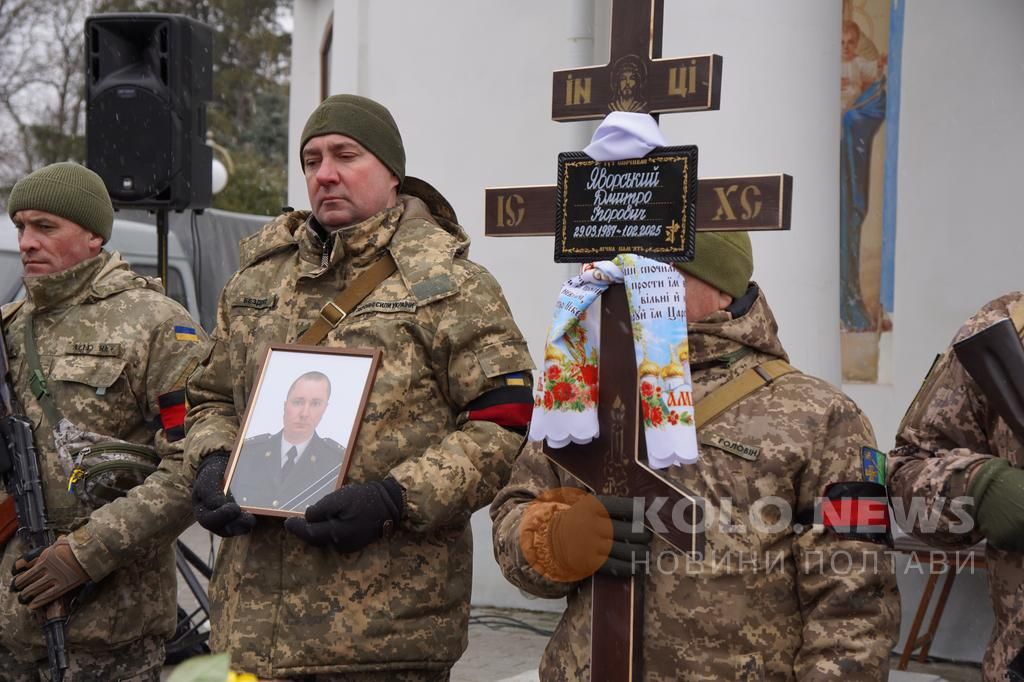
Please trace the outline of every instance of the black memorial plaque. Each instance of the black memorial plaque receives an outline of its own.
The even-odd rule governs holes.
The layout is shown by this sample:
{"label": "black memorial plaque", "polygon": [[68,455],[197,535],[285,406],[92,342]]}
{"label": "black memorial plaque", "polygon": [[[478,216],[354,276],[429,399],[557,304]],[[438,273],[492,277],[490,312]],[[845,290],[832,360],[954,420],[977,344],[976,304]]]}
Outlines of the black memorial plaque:
{"label": "black memorial plaque", "polygon": [[666,262],[693,260],[696,223],[697,171],[697,146],[675,146],[659,148],[640,159],[599,162],[582,152],[559,153],[558,182],[556,189],[555,262],[586,262],[609,259],[621,253],[633,253]]}

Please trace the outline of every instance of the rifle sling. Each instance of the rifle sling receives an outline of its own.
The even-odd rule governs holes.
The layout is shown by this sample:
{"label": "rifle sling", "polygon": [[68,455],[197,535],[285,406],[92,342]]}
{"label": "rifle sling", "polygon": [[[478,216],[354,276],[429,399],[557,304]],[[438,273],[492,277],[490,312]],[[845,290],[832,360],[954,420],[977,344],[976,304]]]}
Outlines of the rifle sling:
{"label": "rifle sling", "polygon": [[397,267],[393,258],[389,252],[385,252],[384,256],[377,261],[321,308],[315,321],[302,335],[296,343],[306,345],[318,345],[327,335],[334,328],[347,317],[349,313],[379,285],[396,271]]}
{"label": "rifle sling", "polygon": [[26,317],[24,334],[26,358],[29,371],[29,385],[30,391],[54,428],[59,423],[63,416],[53,399],[47,385],[46,378],[41,368],[34,330],[34,314],[30,312]]}
{"label": "rifle sling", "polygon": [[1024,337],[1024,301],[1019,300],[1009,307],[1009,317],[1018,333]]}
{"label": "rifle sling", "polygon": [[695,426],[698,431],[705,425],[715,419],[735,404],[762,387],[771,383],[782,376],[799,371],[781,359],[774,359],[753,367],[714,390],[695,404]]}

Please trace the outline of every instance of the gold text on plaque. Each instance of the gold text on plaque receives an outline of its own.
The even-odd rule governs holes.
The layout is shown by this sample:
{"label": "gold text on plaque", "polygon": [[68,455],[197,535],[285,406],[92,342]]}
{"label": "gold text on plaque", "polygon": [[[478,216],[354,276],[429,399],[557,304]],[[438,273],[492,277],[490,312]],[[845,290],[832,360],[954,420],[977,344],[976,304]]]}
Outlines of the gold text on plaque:
{"label": "gold text on plaque", "polygon": [[508,195],[500,194],[497,199],[497,225],[500,227],[515,227],[521,224],[525,216],[524,199],[521,194],[514,194]]}
{"label": "gold text on plaque", "polygon": [[592,77],[575,78],[571,73],[567,78],[565,85],[565,104],[569,106],[583,104],[589,104],[591,101],[591,87]]}
{"label": "gold text on plaque", "polygon": [[697,60],[693,59],[686,67],[674,67],[669,70],[669,76],[668,95],[677,95],[683,97],[696,92]]}
{"label": "gold text on plaque", "polygon": [[739,185],[735,184],[726,187],[715,185],[714,190],[720,205],[712,219],[714,221],[733,221],[737,220],[737,215],[730,197],[739,190],[739,206],[741,210],[739,218],[743,220],[750,220],[756,218],[762,210],[761,191],[756,185],[746,185],[741,190]]}

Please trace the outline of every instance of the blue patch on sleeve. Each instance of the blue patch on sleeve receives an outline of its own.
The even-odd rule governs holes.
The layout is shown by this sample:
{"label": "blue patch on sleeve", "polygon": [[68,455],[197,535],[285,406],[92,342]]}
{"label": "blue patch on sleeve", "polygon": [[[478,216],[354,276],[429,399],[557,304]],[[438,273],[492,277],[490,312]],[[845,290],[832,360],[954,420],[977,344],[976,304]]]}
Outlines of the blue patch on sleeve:
{"label": "blue patch on sleeve", "polygon": [[863,446],[861,452],[864,480],[883,485],[885,484],[886,462],[887,457],[885,453],[870,447]]}

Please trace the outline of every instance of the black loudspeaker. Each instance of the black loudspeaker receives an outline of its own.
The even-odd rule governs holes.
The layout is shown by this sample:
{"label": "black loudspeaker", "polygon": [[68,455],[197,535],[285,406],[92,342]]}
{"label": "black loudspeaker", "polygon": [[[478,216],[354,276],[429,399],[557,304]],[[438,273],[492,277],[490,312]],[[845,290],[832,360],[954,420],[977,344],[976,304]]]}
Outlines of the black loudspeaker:
{"label": "black loudspeaker", "polygon": [[206,143],[206,107],[212,98],[213,81],[212,68],[213,31],[209,26],[182,15],[150,13],[95,14],[86,20],[86,130],[87,166],[100,175],[117,207],[181,209],[209,207],[211,199],[212,150]]}

